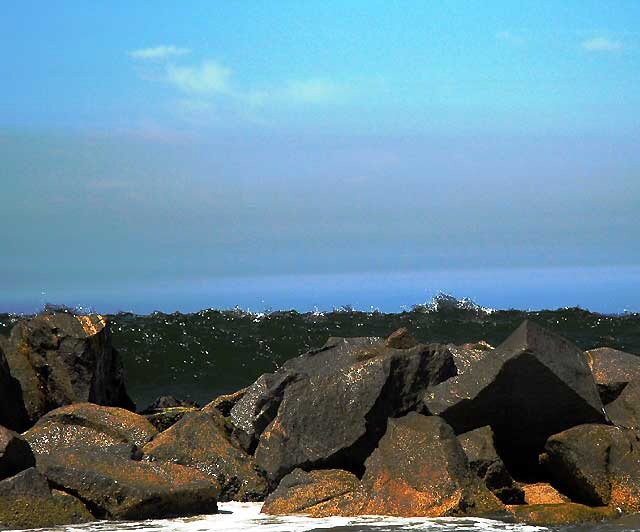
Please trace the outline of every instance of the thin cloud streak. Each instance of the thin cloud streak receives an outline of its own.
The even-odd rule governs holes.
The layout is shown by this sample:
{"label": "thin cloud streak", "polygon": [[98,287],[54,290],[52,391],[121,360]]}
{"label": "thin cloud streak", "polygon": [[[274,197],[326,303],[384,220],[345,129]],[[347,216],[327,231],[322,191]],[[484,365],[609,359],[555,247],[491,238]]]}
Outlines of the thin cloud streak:
{"label": "thin cloud streak", "polygon": [[583,41],[581,44],[583,49],[594,52],[607,51],[617,51],[623,49],[623,44],[619,41],[611,40],[607,38],[603,37],[597,37],[587,40]]}
{"label": "thin cloud streak", "polygon": [[191,53],[191,50],[187,48],[183,48],[172,45],[160,45],[160,46],[138,49],[127,52],[129,56],[135,59],[148,60],[159,60],[177,56],[182,56]]}

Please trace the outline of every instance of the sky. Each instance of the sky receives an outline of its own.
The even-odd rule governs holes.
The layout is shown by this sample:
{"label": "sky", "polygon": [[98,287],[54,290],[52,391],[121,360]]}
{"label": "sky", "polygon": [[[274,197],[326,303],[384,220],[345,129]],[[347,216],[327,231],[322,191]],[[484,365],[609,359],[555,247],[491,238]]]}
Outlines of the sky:
{"label": "sky", "polygon": [[634,0],[610,2],[584,0],[550,1],[276,1],[213,2],[25,1],[4,3],[0,21],[3,55],[0,67],[0,294],[13,305],[49,290],[57,293],[148,283],[241,277],[518,268],[633,267],[640,265],[640,3]]}

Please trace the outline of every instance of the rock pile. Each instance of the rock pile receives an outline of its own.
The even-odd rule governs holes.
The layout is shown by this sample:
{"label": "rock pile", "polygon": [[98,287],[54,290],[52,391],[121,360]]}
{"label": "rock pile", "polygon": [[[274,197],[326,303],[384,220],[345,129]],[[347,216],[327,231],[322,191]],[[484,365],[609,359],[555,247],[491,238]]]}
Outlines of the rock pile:
{"label": "rock pile", "polygon": [[218,501],[265,501],[262,511],[270,514],[427,516],[482,516],[532,523],[561,524],[601,520],[640,509],[640,357],[604,348],[585,353],[566,340],[527,320],[496,349],[483,342],[461,345],[421,344],[404,328],[385,338],[330,338],[324,346],[293,359],[242,390],[213,400],[204,407],[165,396],[137,415],[124,387],[122,362],[110,342],[106,320],[100,316],[52,314],[17,323],[8,339],[0,339],[0,504],[0,527],[41,527],[103,519],[143,519],[217,512]]}

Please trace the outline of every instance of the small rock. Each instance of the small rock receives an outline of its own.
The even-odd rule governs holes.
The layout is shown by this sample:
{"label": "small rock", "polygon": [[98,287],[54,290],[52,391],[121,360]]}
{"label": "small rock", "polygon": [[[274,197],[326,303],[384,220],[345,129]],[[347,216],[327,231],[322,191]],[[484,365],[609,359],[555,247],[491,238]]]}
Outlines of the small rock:
{"label": "small rock", "polygon": [[22,436],[10,430],[0,426],[0,480],[10,477],[18,473],[35,465],[35,459],[28,443]]}
{"label": "small rock", "polygon": [[410,333],[408,329],[403,327],[394,332],[386,339],[385,343],[386,347],[390,348],[399,349],[409,349],[415,347],[418,343],[414,336]]}
{"label": "small rock", "polygon": [[244,397],[247,392],[248,388],[244,388],[233,393],[220,396],[216,398],[202,408],[202,412],[209,413],[214,409],[220,412],[223,416],[228,417],[230,414],[233,407]]}

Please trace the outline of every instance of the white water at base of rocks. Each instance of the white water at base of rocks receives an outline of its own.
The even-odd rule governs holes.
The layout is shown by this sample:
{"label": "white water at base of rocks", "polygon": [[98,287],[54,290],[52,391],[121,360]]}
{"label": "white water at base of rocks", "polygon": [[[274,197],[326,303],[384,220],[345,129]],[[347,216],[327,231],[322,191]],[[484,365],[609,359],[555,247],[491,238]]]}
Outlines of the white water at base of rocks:
{"label": "white water at base of rocks", "polygon": [[382,517],[378,516],[314,518],[299,516],[271,516],[260,514],[262,503],[231,503],[219,503],[219,514],[172,519],[121,522],[105,521],[48,529],[57,532],[195,532],[302,532],[325,529],[338,529],[345,532],[363,532],[368,530],[376,532],[408,530],[418,532],[428,531],[449,532],[536,532],[546,530],[545,528],[477,518],[438,518],[434,519]]}

